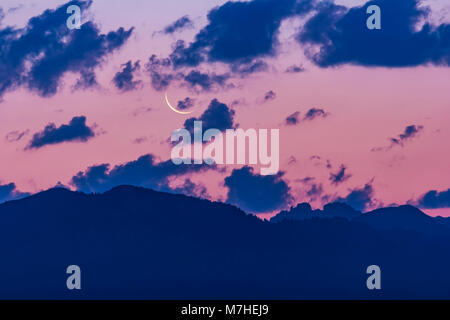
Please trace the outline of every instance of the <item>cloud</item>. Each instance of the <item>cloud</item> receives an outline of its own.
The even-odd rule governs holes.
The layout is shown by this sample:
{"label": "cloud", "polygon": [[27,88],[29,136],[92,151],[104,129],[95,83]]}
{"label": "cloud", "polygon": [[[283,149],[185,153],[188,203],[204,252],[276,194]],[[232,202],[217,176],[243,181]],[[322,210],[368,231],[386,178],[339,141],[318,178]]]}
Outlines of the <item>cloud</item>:
{"label": "cloud", "polygon": [[110,164],[103,164],[89,167],[84,172],[80,172],[72,177],[70,184],[74,186],[79,191],[88,193],[95,192],[104,192],[120,185],[129,185],[140,186],[160,190],[169,190],[169,178],[191,173],[214,169],[214,166],[204,165],[176,165],[170,160],[157,163],[153,155],[150,154],[139,157],[137,160],[114,166],[112,169]]}
{"label": "cloud", "polygon": [[155,55],[152,55],[146,65],[146,69],[150,75],[153,88],[158,91],[162,91],[168,88],[173,81],[180,81],[185,85],[198,92],[202,91],[207,92],[219,88],[230,88],[235,86],[227,81],[232,77],[229,73],[220,74],[203,72],[198,70],[191,70],[187,73],[179,71],[175,72],[171,69],[173,65],[171,59],[167,58],[159,58]]}
{"label": "cloud", "polygon": [[66,10],[68,5],[79,5],[83,12],[91,6],[92,1],[75,0],[61,6],[54,10],[47,10],[40,15],[30,19],[25,27],[21,29],[10,27],[0,29],[0,78],[0,98],[7,92],[20,87],[24,87],[44,97],[55,95],[61,85],[62,76],[68,72],[80,75],[75,88],[86,88],[96,85],[94,69],[105,60],[106,56],[123,46],[132,33],[133,29],[128,30],[120,29],[105,34],[101,34],[98,27],[92,22],[85,22],[79,30],[69,30],[66,25],[67,15]]}
{"label": "cloud", "polygon": [[19,141],[30,132],[28,131],[30,130],[20,131],[15,130],[17,131],[12,131],[8,133],[5,137],[5,139],[9,142],[17,142]]}
{"label": "cloud", "polygon": [[163,59],[159,58],[155,55],[152,55],[149,59],[148,63],[145,66],[150,75],[151,79],[152,86],[155,90],[160,91],[165,90],[176,77],[170,72],[167,72],[167,70],[172,64],[169,58]]}
{"label": "cloud", "polygon": [[43,147],[47,145],[60,144],[60,143],[78,141],[83,142],[87,141],[95,136],[93,129],[86,125],[86,117],[82,116],[78,117],[74,117],[69,124],[64,124],[58,127],[53,123],[48,124],[43,131],[34,134],[27,148],[28,149],[38,149]]}
{"label": "cloud", "polygon": [[315,108],[311,108],[311,109],[307,111],[303,120],[313,120],[319,117],[326,118],[329,114],[322,109]]}
{"label": "cloud", "polygon": [[241,76],[241,77],[245,77],[251,74],[261,72],[268,71],[269,67],[267,63],[259,59],[248,63],[240,63],[232,64],[231,67],[232,72]]}
{"label": "cloud", "polygon": [[264,213],[282,209],[287,207],[291,203],[292,199],[290,192],[290,188],[286,182],[282,179],[283,173],[281,172],[276,175],[268,176],[263,176],[253,173],[253,168],[247,166],[240,169],[235,169],[229,177],[225,178],[225,185],[228,189],[227,202],[237,206],[246,211],[252,213]]}
{"label": "cloud", "polygon": [[213,128],[222,131],[235,128],[234,120],[235,112],[234,110],[229,108],[226,104],[220,102],[216,99],[213,99],[204,113],[198,118],[191,118],[185,121],[184,126],[187,130],[193,134],[195,121],[202,121],[203,131]]}
{"label": "cloud", "polygon": [[341,165],[339,171],[338,171],[335,173],[330,173],[330,175],[329,179],[331,182],[331,184],[336,186],[348,180],[353,175],[349,174],[346,174],[346,172],[347,168],[343,165]]}
{"label": "cloud", "polygon": [[288,73],[297,73],[304,72],[305,70],[303,66],[302,65],[298,66],[296,65],[292,65],[288,67],[285,72]]}
{"label": "cloud", "polygon": [[[206,92],[217,89],[235,88],[235,84],[228,82],[231,78],[237,76],[243,78],[255,73],[260,72],[267,71],[269,67],[265,61],[256,57],[246,57],[228,62],[230,72],[220,73],[211,72],[194,68],[206,61],[212,62],[207,56],[207,44],[203,45],[204,38],[217,32],[225,37],[232,36],[230,39],[239,39],[236,34],[224,35],[229,32],[228,27],[235,28],[232,21],[223,21],[218,17],[223,13],[219,13],[216,17],[229,26],[218,30],[208,26],[198,33],[194,42],[188,45],[184,40],[177,40],[172,47],[172,51],[167,58],[159,58],[154,54],[146,65],[146,68],[150,75],[153,88],[158,91],[162,91],[168,88],[174,81],[181,82],[181,86],[187,86],[196,92]],[[248,5],[255,6],[254,1],[259,9],[253,9],[255,15],[266,15],[267,13],[259,11],[262,7],[279,6],[279,3],[272,0],[255,0],[246,4],[241,2],[237,3],[228,2],[221,7],[213,9],[222,12],[222,7],[230,6],[232,11],[241,9],[246,10]],[[280,0],[283,2],[290,3],[292,7],[298,0]],[[249,29],[247,23],[244,24],[245,30]],[[263,37],[265,32],[258,31]],[[223,27],[223,25],[217,25],[217,29]],[[232,43],[227,44],[231,49]],[[299,3],[298,8],[303,8]],[[243,24],[238,21],[233,23]],[[242,30],[238,33],[242,36]],[[301,3],[310,1],[304,0]]]}
{"label": "cloud", "polygon": [[263,103],[270,101],[275,100],[277,96],[275,92],[273,90],[269,90],[271,91],[266,92],[263,98]]}
{"label": "cloud", "polygon": [[204,57],[200,50],[199,46],[195,45],[191,45],[190,47],[187,47],[185,41],[179,40],[174,44],[172,53],[168,56],[175,69],[181,67],[197,67],[200,63],[204,61]]}
{"label": "cloud", "polygon": [[362,212],[374,205],[374,200],[372,199],[374,194],[373,185],[372,187],[372,182],[368,182],[364,187],[351,190],[349,194],[344,198],[339,198],[335,201],[345,203],[350,206],[354,209]]}
{"label": "cloud", "polygon": [[10,184],[0,185],[0,203],[7,201],[9,201],[19,199],[30,195],[29,193],[25,193],[21,192],[16,189],[16,185],[13,183],[8,183]]}
{"label": "cloud", "polygon": [[450,189],[447,189],[449,190],[439,192],[435,190],[432,190],[428,192],[421,197],[420,196],[419,200],[414,204],[417,205],[421,208],[427,209],[448,208],[450,207]]}
{"label": "cloud", "polygon": [[96,76],[94,72],[89,70],[82,70],[84,71],[80,71],[80,78],[78,79],[73,87],[73,89],[78,90],[83,90],[91,88],[94,88],[99,86],[97,82]]}
{"label": "cloud", "polygon": [[183,100],[179,101],[178,100],[177,107],[180,110],[186,110],[192,108],[194,106],[195,100],[189,97],[188,97]]}
{"label": "cloud", "polygon": [[113,79],[113,82],[118,89],[122,91],[131,91],[136,89],[141,86],[142,82],[138,80],[134,80],[134,73],[140,70],[140,61],[138,61],[133,64],[131,60],[126,63],[122,65],[122,70],[116,73]]}
{"label": "cloud", "polygon": [[213,88],[218,87],[224,88],[225,87],[231,87],[234,85],[227,84],[227,80],[230,78],[230,74],[220,74],[220,75],[213,73],[204,73],[197,70],[191,70],[188,74],[183,76],[183,80],[193,89],[200,91],[211,91]]}
{"label": "cloud", "polygon": [[186,15],[176,20],[176,21],[169,25],[164,28],[163,33],[166,34],[172,34],[179,31],[183,30],[187,28],[191,28],[193,27],[193,23],[191,19]]}
{"label": "cloud", "polygon": [[391,142],[394,144],[397,144],[403,146],[403,143],[415,137],[423,128],[423,126],[410,125],[405,128],[404,133],[400,134],[398,137],[399,138],[391,138]]}
{"label": "cloud", "polygon": [[286,116],[285,123],[287,125],[297,125],[299,122],[299,118],[300,112],[297,111],[287,117]]}
{"label": "cloud", "polygon": [[315,183],[316,179],[312,177],[306,177],[302,179],[297,179],[296,182],[299,182],[303,184],[307,188],[305,192],[305,194],[309,199],[309,201],[315,201],[319,199],[320,199],[324,192],[323,185],[320,183]]}
{"label": "cloud", "polygon": [[196,184],[189,179],[186,179],[182,185],[178,187],[172,188],[167,191],[175,193],[180,193],[188,196],[204,198],[208,198],[210,196],[209,195],[205,186],[201,184]]}
{"label": "cloud", "polygon": [[285,124],[288,125],[296,125],[300,123],[302,121],[311,121],[317,118],[324,118],[328,117],[329,113],[328,113],[322,109],[314,108],[310,108],[306,113],[304,117],[300,120],[300,112],[295,112],[287,117],[285,120]]}
{"label": "cloud", "polygon": [[[415,66],[429,64],[450,66],[450,53],[449,48],[450,24],[433,25],[426,21],[431,11],[418,0],[404,0],[400,1],[384,0],[370,1],[360,7],[347,8],[330,2],[324,2],[319,5],[317,11],[313,17],[307,21],[296,39],[303,45],[307,45],[306,56],[319,66],[324,67],[347,64],[370,66],[401,67]],[[368,5],[378,5],[381,9],[381,30],[369,30],[366,26],[366,21],[369,16],[366,12]]]}
{"label": "cloud", "polygon": [[319,198],[320,198],[324,191],[323,188],[322,184],[318,183],[315,183],[311,184],[309,189],[306,191],[306,195],[310,198],[310,201],[315,201]]}
{"label": "cloud", "polygon": [[391,149],[396,146],[404,147],[404,144],[409,141],[416,137],[423,129],[424,127],[420,125],[410,125],[405,128],[404,132],[398,135],[397,137],[393,137],[389,138],[390,144],[388,147],[385,147],[373,148],[372,151],[386,151]]}
{"label": "cloud", "polygon": [[275,55],[278,42],[277,38],[279,27],[284,19],[294,15],[299,15],[309,12],[312,7],[312,0],[255,0],[244,2],[228,2],[211,10],[208,15],[208,23],[195,37],[194,41],[187,46],[182,40],[175,45],[171,58],[175,67],[186,66],[194,67],[205,61],[213,62],[218,61],[228,63],[246,62],[259,57]]}

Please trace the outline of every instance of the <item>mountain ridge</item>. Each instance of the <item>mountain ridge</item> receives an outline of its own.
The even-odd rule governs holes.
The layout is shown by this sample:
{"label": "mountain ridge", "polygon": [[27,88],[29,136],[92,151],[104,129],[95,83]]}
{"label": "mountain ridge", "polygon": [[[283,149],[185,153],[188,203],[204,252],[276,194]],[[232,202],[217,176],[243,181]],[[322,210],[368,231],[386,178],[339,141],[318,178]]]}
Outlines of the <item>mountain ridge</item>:
{"label": "mountain ridge", "polygon": [[[427,230],[374,228],[365,221],[345,218],[351,210],[341,205],[333,205],[325,207],[335,216],[322,219],[316,217],[299,221],[284,220],[277,223],[262,220],[231,205],[130,186],[121,186],[101,194],[85,194],[59,188],[0,205],[0,250],[2,257],[0,268],[0,298],[13,299],[320,299],[449,298],[450,276],[447,271],[450,267],[450,237],[441,235],[435,236]],[[374,264],[381,266],[383,291],[369,291],[366,287],[367,267]],[[82,271],[82,291],[71,291],[66,288],[66,268],[70,265],[79,265]],[[346,214],[338,214],[337,208],[346,208]]]}

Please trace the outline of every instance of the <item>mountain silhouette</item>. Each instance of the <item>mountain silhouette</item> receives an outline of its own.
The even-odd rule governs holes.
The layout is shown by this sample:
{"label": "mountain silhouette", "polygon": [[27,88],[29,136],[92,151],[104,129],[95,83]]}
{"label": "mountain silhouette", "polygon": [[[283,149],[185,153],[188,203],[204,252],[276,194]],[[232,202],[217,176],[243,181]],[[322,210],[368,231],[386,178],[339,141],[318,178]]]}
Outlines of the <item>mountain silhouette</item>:
{"label": "mountain silhouette", "polygon": [[362,213],[355,210],[346,204],[337,202],[325,205],[323,210],[313,210],[309,204],[305,203],[300,204],[296,207],[292,208],[288,211],[283,211],[270,219],[271,222],[276,223],[283,221],[299,221],[311,219],[326,219],[339,217],[367,225],[375,229],[396,230],[410,230],[419,232],[435,238],[439,236],[446,237],[450,237],[450,219],[442,217],[431,217],[427,215],[419,209],[409,205],[377,209],[366,213]]}
{"label": "mountain silhouette", "polygon": [[445,218],[432,218],[413,206],[405,205],[405,206],[377,209],[371,212],[359,216],[355,220],[369,225],[378,229],[398,229],[413,230],[428,234],[432,236],[443,235],[450,235],[450,230],[446,224],[439,221],[441,219],[448,220]]}
{"label": "mountain silhouette", "polygon": [[[2,257],[0,268],[0,298],[7,299],[332,299],[367,299],[450,298],[450,239],[446,220],[430,218],[417,209],[409,206],[381,209],[363,215],[342,204],[331,204],[317,211],[303,204],[293,209],[296,217],[306,215],[308,219],[281,219],[287,212],[269,222],[250,215],[231,205],[129,186],[120,186],[102,194],[85,194],[60,188],[53,189],[19,200],[0,204],[0,250]],[[82,289],[70,291],[66,286],[66,267],[77,264],[81,269]],[[381,269],[381,290],[368,291],[366,268],[371,265],[378,265]]]}
{"label": "mountain silhouette", "polygon": [[323,210],[313,210],[310,204],[306,203],[302,203],[288,211],[283,211],[278,214],[270,219],[271,222],[278,222],[286,220],[290,220],[297,221],[306,220],[316,218],[326,219],[327,218],[334,218],[339,217],[348,219],[352,219],[361,215],[361,212],[355,210],[351,207],[343,203],[334,203],[326,204]]}

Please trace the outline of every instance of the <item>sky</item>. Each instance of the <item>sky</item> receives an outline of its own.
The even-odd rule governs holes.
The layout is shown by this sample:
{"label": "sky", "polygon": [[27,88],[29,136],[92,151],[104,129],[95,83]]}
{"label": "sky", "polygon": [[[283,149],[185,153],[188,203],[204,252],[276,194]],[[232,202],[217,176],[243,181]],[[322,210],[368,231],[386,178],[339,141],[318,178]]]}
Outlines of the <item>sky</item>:
{"label": "sky", "polygon": [[[450,75],[450,5],[447,1],[391,0],[364,1],[254,0],[244,2],[205,0],[186,1],[104,0],[82,1],[21,1],[3,0],[0,6],[0,157],[0,201],[12,200],[59,185],[85,192],[102,192],[121,184],[130,184],[231,203],[248,212],[266,216],[306,201],[318,208],[332,201],[343,201],[363,212],[388,205],[414,204],[430,215],[450,216],[450,127],[450,97],[448,82]],[[272,176],[260,176],[258,168],[247,165],[174,165],[171,161],[171,133],[186,126],[193,117],[211,128],[276,129],[280,131],[280,172]],[[80,30],[67,28],[67,7],[72,4],[81,6],[82,25]],[[368,30],[366,9],[372,3],[381,8],[381,30]],[[166,92],[173,106],[193,113],[185,116],[174,112],[165,103]]]}

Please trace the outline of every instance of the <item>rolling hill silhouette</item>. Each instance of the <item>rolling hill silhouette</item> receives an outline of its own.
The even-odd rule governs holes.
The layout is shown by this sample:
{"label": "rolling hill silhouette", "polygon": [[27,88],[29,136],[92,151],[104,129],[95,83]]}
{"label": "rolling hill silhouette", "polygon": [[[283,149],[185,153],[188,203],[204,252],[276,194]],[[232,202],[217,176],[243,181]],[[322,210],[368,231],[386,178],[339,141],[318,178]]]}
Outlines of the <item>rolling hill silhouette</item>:
{"label": "rolling hill silhouette", "polygon": [[[230,205],[122,185],[103,194],[88,195],[63,189],[53,189],[19,200],[0,204],[0,298],[7,299],[21,298],[94,299],[265,299],[366,298],[370,299],[415,298],[450,298],[450,230],[446,219],[429,218],[419,210],[409,206],[381,209],[362,214],[342,204],[332,204],[325,206],[324,210],[313,211],[303,204],[268,221],[263,221]],[[82,290],[69,291],[66,287],[66,267],[75,264],[82,269]],[[369,291],[366,286],[366,268],[373,264],[381,266],[382,291]]]}

